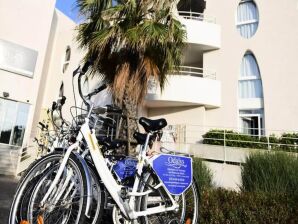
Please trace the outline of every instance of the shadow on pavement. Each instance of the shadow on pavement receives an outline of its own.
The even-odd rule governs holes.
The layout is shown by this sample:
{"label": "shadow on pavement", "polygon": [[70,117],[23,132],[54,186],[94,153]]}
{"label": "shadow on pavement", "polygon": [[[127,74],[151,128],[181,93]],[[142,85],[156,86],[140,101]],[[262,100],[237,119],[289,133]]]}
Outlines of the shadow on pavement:
{"label": "shadow on pavement", "polygon": [[0,175],[0,222],[1,224],[5,224],[8,223],[8,218],[10,206],[17,186],[18,181],[15,177],[9,176],[4,176]]}

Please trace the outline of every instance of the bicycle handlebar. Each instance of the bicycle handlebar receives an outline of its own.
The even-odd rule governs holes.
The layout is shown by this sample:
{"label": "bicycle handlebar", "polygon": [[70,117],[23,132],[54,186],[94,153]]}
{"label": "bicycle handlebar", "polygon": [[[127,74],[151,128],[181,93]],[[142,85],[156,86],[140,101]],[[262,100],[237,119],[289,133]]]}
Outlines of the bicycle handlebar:
{"label": "bicycle handlebar", "polygon": [[83,101],[86,106],[87,106],[88,110],[89,110],[90,105],[89,104],[86,100],[82,93],[81,84],[81,80],[82,76],[86,73],[82,73],[82,71],[79,75],[78,80],[78,86],[79,94]]}
{"label": "bicycle handlebar", "polygon": [[104,84],[102,85],[96,89],[92,92],[87,95],[87,96],[89,99],[94,95],[95,95],[100,92],[107,88],[107,86],[108,85]]}
{"label": "bicycle handlebar", "polygon": [[93,61],[90,60],[86,61],[81,70],[81,68],[80,64],[73,72],[73,76],[74,78],[77,74],[81,74],[83,73],[84,75],[92,64],[92,62]]}
{"label": "bicycle handlebar", "polygon": [[[92,64],[92,61],[88,60],[89,61],[86,61],[82,68],[83,69],[80,69],[80,65],[73,73],[74,77],[77,73],[79,73],[78,82],[78,86],[79,94],[83,101],[86,106],[88,106],[87,107],[89,111],[90,105],[85,98],[85,97],[82,92],[81,85],[81,79],[83,75],[87,72],[89,68]],[[108,85],[104,84],[103,85],[99,87],[92,92],[87,95],[86,97],[89,99],[94,95],[95,95],[100,92],[107,88],[107,86]]]}

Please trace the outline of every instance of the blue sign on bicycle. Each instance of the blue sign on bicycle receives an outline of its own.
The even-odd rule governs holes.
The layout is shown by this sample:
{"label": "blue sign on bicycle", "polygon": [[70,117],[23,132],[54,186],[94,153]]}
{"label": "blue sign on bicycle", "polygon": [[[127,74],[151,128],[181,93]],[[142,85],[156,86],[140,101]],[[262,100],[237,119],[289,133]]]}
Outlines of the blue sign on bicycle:
{"label": "blue sign on bicycle", "polygon": [[173,155],[162,154],[154,158],[152,166],[154,170],[169,192],[174,195],[180,195],[188,189],[192,182],[192,159],[189,157]]}
{"label": "blue sign on bicycle", "polygon": [[134,176],[136,172],[137,162],[138,162],[136,159],[127,157],[128,158],[126,158],[122,160],[117,161],[117,162],[113,167],[113,169],[118,177],[121,179],[119,180],[124,180],[125,178],[132,177]]}

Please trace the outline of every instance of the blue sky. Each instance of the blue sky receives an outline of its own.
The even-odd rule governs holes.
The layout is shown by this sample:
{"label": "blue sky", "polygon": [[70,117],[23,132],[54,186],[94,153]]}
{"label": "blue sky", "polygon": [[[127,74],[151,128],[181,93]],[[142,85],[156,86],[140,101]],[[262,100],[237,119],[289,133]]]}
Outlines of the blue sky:
{"label": "blue sky", "polygon": [[67,16],[73,20],[73,21],[78,22],[79,20],[78,16],[78,12],[76,8],[75,7],[75,0],[57,0],[56,3],[56,8],[57,8],[61,11]]}

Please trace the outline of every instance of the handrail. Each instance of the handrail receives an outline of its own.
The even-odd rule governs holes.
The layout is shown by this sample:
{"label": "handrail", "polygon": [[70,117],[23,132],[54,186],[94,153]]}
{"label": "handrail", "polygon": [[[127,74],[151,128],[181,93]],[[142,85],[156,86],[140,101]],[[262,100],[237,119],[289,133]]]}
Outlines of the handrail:
{"label": "handrail", "polygon": [[196,20],[212,23],[216,23],[216,18],[214,17],[209,16],[205,16],[205,14],[201,13],[194,12],[190,11],[178,11],[179,15],[180,16],[186,19]]}
{"label": "handrail", "polygon": [[[180,141],[176,142],[179,144],[201,144],[220,145],[224,147],[224,148],[229,147],[254,148],[256,147],[257,149],[278,150],[290,152],[294,152],[298,153],[298,132],[292,131],[281,131],[276,135],[276,131],[261,129],[261,134],[251,134],[243,133],[239,132],[239,128],[220,128],[211,126],[191,125],[185,125],[172,125],[171,130]],[[256,130],[260,131],[260,129],[252,128],[247,128],[247,130]],[[208,131],[209,135],[203,137]],[[237,136],[243,136],[244,138],[238,138]],[[287,134],[293,134],[288,136]],[[184,128],[180,127],[184,126]],[[244,137],[247,136],[248,138]]]}

